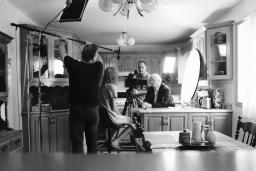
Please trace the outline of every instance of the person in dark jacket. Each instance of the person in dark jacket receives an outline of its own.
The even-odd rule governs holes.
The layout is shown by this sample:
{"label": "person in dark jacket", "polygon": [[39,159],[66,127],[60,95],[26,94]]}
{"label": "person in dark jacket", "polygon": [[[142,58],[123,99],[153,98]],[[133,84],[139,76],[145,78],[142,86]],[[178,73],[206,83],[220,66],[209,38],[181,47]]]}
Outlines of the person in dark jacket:
{"label": "person in dark jacket", "polygon": [[160,107],[165,107],[174,106],[173,99],[172,97],[170,88],[162,82],[162,80],[159,74],[158,74],[155,73],[150,76],[150,82],[152,86],[151,86],[148,88],[146,96],[142,105],[143,108],[151,107],[155,108]]}
{"label": "person in dark jacket", "polygon": [[84,153],[83,144],[83,138],[85,133],[87,149],[87,153],[97,153],[97,135],[99,119],[99,114],[98,110],[99,102],[98,95],[100,87],[100,84],[103,73],[103,65],[101,57],[97,54],[97,46],[92,44],[88,45],[89,44],[85,45],[82,52],[82,56],[80,61],[76,60],[72,57],[68,56],[65,48],[65,43],[60,39],[59,51],[61,56],[64,60],[64,66],[66,67],[69,74],[69,100],[70,106],[69,123],[69,127],[72,149],[73,153]]}

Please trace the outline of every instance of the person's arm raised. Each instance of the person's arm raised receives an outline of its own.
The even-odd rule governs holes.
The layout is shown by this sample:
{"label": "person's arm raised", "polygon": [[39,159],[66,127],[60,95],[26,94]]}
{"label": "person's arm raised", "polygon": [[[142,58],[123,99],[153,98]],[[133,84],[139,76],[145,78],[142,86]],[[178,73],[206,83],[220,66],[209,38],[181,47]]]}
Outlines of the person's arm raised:
{"label": "person's arm raised", "polygon": [[99,53],[98,55],[98,51],[95,55],[94,62],[101,62],[103,65],[103,61],[101,56],[100,55]]}
{"label": "person's arm raised", "polygon": [[65,47],[66,41],[64,39],[60,39],[59,42],[59,53],[61,57],[61,60],[64,60],[64,57],[67,56],[67,52]]}

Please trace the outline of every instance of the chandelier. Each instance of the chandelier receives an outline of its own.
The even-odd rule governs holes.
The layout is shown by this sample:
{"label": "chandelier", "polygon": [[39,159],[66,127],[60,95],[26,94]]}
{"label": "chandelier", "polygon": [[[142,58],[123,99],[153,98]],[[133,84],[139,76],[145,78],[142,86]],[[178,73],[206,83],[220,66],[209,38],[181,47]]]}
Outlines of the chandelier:
{"label": "chandelier", "polygon": [[117,44],[121,47],[122,46],[131,46],[135,44],[135,41],[134,37],[127,35],[127,32],[121,32],[120,36],[117,40]]}
{"label": "chandelier", "polygon": [[143,16],[142,12],[144,11],[149,13],[156,9],[156,8],[158,4],[158,0],[99,0],[99,6],[103,11],[107,12],[112,11],[117,5],[117,9],[115,13],[113,14],[114,16],[118,14],[119,13],[122,15],[127,17],[127,19],[128,19],[131,12],[134,8],[136,9],[140,16]]}

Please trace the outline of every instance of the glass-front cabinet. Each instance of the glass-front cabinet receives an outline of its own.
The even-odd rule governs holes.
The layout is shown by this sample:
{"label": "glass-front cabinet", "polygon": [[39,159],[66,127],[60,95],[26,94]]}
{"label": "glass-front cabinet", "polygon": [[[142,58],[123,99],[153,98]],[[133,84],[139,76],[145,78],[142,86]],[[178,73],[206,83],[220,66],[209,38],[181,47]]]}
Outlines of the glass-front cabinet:
{"label": "glass-front cabinet", "polygon": [[[41,35],[43,36],[38,35],[38,32],[26,31],[22,30],[23,36],[24,34],[23,40],[27,40],[23,42],[23,44],[26,50],[23,54],[27,54],[27,58],[26,58],[28,62],[25,62],[26,68],[29,68],[29,78],[31,81],[31,86],[38,86],[39,74],[40,76],[40,80],[43,85],[50,86],[60,85],[61,86],[68,86],[68,74],[65,68],[61,57],[58,51],[59,42],[58,39],[60,38],[49,35]],[[51,33],[54,33],[61,36],[66,39],[66,48],[68,55],[72,56],[72,41],[66,38],[73,38],[73,35],[70,33],[52,30],[47,31]]]}
{"label": "glass-front cabinet", "polygon": [[214,80],[231,79],[232,75],[232,43],[233,21],[228,21],[226,22],[217,24],[209,25],[206,26],[206,47],[208,66],[208,77],[210,80]]}

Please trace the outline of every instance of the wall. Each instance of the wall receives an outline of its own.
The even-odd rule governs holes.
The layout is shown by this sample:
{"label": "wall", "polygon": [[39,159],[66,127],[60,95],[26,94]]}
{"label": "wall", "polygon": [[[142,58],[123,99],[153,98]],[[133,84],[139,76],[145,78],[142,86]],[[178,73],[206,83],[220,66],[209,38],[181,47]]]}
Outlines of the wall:
{"label": "wall", "polygon": [[32,21],[29,17],[25,15],[8,2],[5,0],[1,0],[0,9],[0,30],[5,33],[14,38],[8,46],[8,58],[9,62],[8,69],[8,83],[9,87],[8,94],[9,92],[8,103],[8,115],[10,127],[17,129],[22,129],[21,120],[21,95],[19,87],[20,78],[19,73],[19,61],[20,57],[19,53],[20,49],[19,42],[19,30],[18,28],[15,32],[15,27],[11,27],[11,23],[21,24],[24,23],[33,24],[35,25],[36,23]]}
{"label": "wall", "polygon": [[[237,120],[238,115],[241,115],[242,111],[241,107],[236,103],[236,93],[237,67],[237,60],[236,51],[234,47],[233,50],[233,78],[230,80],[223,81],[213,82],[213,86],[220,87],[224,88],[225,94],[225,102],[228,103],[232,104],[233,114],[233,122],[232,126],[233,130],[233,136],[234,136]],[[254,0],[243,0],[237,4],[223,15],[224,16],[219,17],[215,22],[220,22],[224,21],[231,20],[239,21],[244,17],[255,11],[256,11],[256,1]]]}

